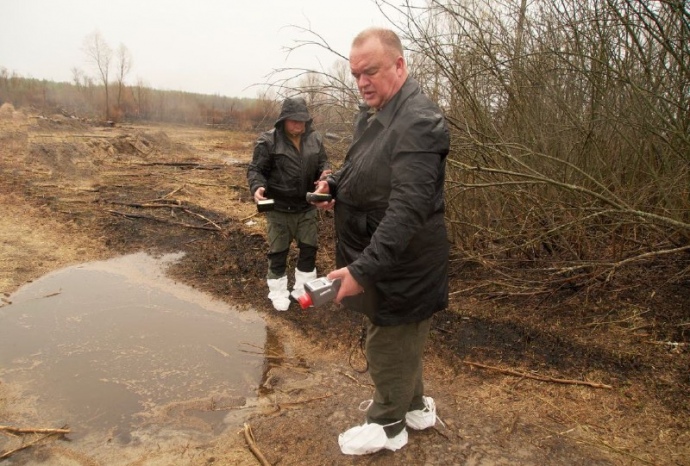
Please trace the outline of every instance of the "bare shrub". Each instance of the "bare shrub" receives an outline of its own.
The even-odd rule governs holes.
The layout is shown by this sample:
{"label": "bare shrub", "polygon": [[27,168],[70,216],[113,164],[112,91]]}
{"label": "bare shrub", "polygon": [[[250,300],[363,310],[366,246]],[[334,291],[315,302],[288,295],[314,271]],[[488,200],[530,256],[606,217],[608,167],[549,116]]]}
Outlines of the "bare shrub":
{"label": "bare shrub", "polygon": [[[403,4],[379,1],[390,17],[404,17],[403,23],[393,23],[405,42],[412,73],[444,110],[453,132],[453,145],[447,172],[447,200],[452,239],[465,262],[473,262],[500,274],[486,292],[545,293],[560,289],[586,289],[609,282],[625,267],[661,261],[675,271],[670,280],[686,280],[690,273],[690,13],[683,2],[655,2],[648,0],[535,1],[446,0]],[[323,70],[307,70],[318,75],[322,86],[309,83],[309,90],[348,116],[354,112],[353,82]],[[274,83],[289,93],[305,90],[296,70],[282,69]],[[319,34],[313,33],[309,40],[297,41],[295,47],[314,46],[331,49]]]}

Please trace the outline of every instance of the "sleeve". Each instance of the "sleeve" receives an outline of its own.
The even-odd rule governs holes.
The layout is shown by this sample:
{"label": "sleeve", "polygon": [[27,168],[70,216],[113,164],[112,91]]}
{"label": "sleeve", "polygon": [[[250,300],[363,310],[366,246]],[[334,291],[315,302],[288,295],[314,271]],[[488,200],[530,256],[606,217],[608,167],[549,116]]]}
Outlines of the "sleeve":
{"label": "sleeve", "polygon": [[267,178],[269,174],[271,166],[270,154],[266,142],[259,140],[255,146],[252,159],[248,167],[247,176],[250,192],[252,196],[258,188],[267,186]]}
{"label": "sleeve", "polygon": [[320,147],[318,159],[319,167],[319,173],[321,173],[325,170],[331,169],[331,165],[326,152],[324,143],[322,138],[319,138],[319,147]]}
{"label": "sleeve", "polygon": [[329,193],[331,194],[333,198],[335,198],[337,194],[338,184],[339,173],[335,173],[335,174],[332,173],[327,176],[326,180],[328,184],[329,189]]}

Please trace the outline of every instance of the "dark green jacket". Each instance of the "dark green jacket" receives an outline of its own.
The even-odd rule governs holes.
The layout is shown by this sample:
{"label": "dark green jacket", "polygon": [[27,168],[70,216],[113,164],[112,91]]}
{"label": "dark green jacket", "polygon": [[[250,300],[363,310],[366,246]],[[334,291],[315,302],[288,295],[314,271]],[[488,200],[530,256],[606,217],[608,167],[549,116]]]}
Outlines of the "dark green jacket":
{"label": "dark green jacket", "polygon": [[347,266],[353,276],[365,289],[365,293],[343,300],[346,306],[369,316],[374,324],[384,326],[418,322],[447,307],[449,243],[444,220],[444,200],[443,193],[446,157],[449,151],[450,138],[444,117],[439,108],[423,94],[417,82],[411,76],[392,100],[367,123],[369,109],[363,106],[356,121],[353,141],[341,169],[329,179],[329,186],[336,199],[335,212],[337,242],[336,251],[336,266]]}

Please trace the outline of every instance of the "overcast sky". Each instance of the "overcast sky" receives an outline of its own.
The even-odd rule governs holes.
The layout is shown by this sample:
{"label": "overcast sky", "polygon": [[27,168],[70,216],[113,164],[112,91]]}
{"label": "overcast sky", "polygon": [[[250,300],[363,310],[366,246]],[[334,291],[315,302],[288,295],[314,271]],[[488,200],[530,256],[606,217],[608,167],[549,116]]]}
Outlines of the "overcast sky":
{"label": "overcast sky", "polygon": [[83,50],[85,37],[97,30],[114,51],[123,43],[131,53],[133,65],[126,81],[134,85],[140,78],[146,85],[154,88],[241,97],[256,97],[259,92],[255,84],[265,82],[272,70],[285,67],[331,68],[337,57],[315,48],[288,56],[284,49],[309,36],[289,26],[294,25],[311,29],[324,37],[334,49],[347,56],[352,38],[361,30],[371,26],[391,26],[372,0],[52,0],[0,0],[0,67],[27,77],[72,82],[72,69],[76,67],[93,76],[94,72]]}

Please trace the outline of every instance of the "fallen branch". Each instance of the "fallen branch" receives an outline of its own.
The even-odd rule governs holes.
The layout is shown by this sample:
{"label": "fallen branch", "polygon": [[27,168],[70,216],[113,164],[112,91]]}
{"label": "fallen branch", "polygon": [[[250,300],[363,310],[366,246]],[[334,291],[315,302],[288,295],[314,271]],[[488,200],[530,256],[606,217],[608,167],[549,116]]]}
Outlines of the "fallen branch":
{"label": "fallen branch", "polygon": [[[188,179],[183,180],[173,177],[173,180],[197,186],[202,186],[218,188],[223,188],[221,189],[230,188],[240,190],[248,190],[247,186],[233,184],[215,183],[187,180]],[[224,180],[217,180],[221,182]]]}
{"label": "fallen branch", "polygon": [[63,435],[70,432],[70,429],[65,428],[57,429],[35,428],[19,428],[8,426],[0,426],[0,431],[8,432],[14,434],[44,434],[34,440],[20,446],[20,447],[0,453],[0,460],[5,459],[17,452],[28,448],[54,435]]}
{"label": "fallen branch", "polygon": [[322,396],[298,401],[281,403],[274,403],[270,412],[266,412],[261,414],[264,416],[272,417],[278,414],[284,410],[291,409],[298,409],[299,405],[310,403],[314,401],[318,401],[326,399],[332,396],[332,394]]}
{"label": "fallen branch", "polygon": [[535,375],[523,372],[491,366],[469,361],[463,361],[463,363],[474,367],[497,371],[501,373],[518,377],[527,378],[547,382],[574,385],[580,385],[589,386],[595,388],[601,388],[612,389],[613,386],[599,383],[584,381],[569,379],[562,379]]}
{"label": "fallen branch", "polygon": [[338,371],[338,373],[350,379],[355,383],[360,386],[365,387],[369,387],[374,385],[370,383],[369,384],[363,383],[359,381],[354,377],[351,375],[341,371]]}
{"label": "fallen branch", "polygon": [[260,463],[263,466],[270,466],[270,464],[263,454],[257,446],[253,433],[249,424],[245,423],[243,431],[245,439],[250,450]]}
{"label": "fallen branch", "polygon": [[162,200],[167,200],[173,196],[173,195],[182,190],[186,187],[185,186],[183,183],[183,185],[175,189],[169,193],[164,196],[163,196]]}
{"label": "fallen branch", "polygon": [[8,426],[4,426],[0,425],[0,431],[3,431],[15,434],[66,434],[71,432],[71,430],[67,428],[54,429],[48,428],[23,428]]}
{"label": "fallen branch", "polygon": [[204,216],[198,213],[189,210],[185,208],[182,210],[190,215],[195,216],[206,221],[206,222],[211,224],[216,230],[221,231],[222,229],[221,227],[211,220]]}
{"label": "fallen branch", "polygon": [[205,226],[201,226],[191,225],[186,223],[180,222],[175,222],[151,216],[139,214],[133,214],[107,209],[105,210],[112,214],[121,216],[126,218],[135,219],[145,219],[152,220],[160,222],[184,227],[188,228],[205,230],[210,231],[220,231],[216,228]]}
{"label": "fallen branch", "polygon": [[258,212],[256,212],[244,218],[240,219],[240,222],[243,222],[248,220],[258,215]]}
{"label": "fallen branch", "polygon": [[649,340],[651,341],[646,341],[646,343],[656,345],[670,346],[671,347],[686,346],[689,344],[685,342],[661,341],[653,341]]}
{"label": "fallen branch", "polygon": [[183,168],[188,168],[204,170],[217,170],[225,168],[223,165],[204,165],[199,163],[193,162],[150,162],[146,163],[139,163],[133,165],[148,166],[169,166]]}
{"label": "fallen branch", "polygon": [[184,209],[180,201],[174,200],[161,200],[156,202],[138,203],[125,202],[115,201],[109,201],[110,204],[136,208],[171,208]]}
{"label": "fallen branch", "polygon": [[[162,199],[146,203],[129,203],[114,201],[110,201],[111,204],[120,205],[137,208],[164,208],[179,209],[191,216],[199,218],[205,221],[207,225],[211,224],[214,228],[203,228],[211,230],[222,231],[222,228],[217,224],[203,215],[192,211],[182,205],[181,201],[177,200],[166,200]],[[194,228],[201,228],[186,224],[180,224],[184,226]],[[145,218],[152,219],[153,217],[142,216],[137,218]],[[133,214],[121,214],[121,215],[136,216]],[[111,211],[109,212],[113,213],[115,212]]]}

